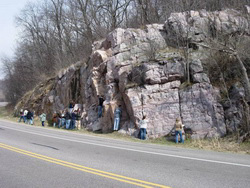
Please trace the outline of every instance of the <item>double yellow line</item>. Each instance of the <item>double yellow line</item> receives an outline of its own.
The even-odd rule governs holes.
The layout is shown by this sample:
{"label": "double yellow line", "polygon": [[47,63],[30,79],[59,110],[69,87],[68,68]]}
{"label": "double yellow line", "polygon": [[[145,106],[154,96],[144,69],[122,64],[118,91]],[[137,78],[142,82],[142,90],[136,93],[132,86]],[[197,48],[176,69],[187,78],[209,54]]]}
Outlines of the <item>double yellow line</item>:
{"label": "double yellow line", "polygon": [[20,149],[12,146],[1,143],[0,144],[0,148],[6,149],[12,151],[42,160],[45,161],[63,166],[74,169],[93,174],[101,176],[107,178],[134,185],[141,187],[148,188],[157,187],[164,188],[168,188],[170,187],[166,186],[149,182],[124,176],[95,169],[76,164],[57,159],[46,156],[39,154]]}

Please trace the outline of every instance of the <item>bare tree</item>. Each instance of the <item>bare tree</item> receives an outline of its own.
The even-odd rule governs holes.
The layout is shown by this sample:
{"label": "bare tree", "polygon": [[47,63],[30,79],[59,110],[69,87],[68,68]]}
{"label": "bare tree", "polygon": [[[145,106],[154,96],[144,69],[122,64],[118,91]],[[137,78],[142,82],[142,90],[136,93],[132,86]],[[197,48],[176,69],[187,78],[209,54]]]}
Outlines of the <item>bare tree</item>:
{"label": "bare tree", "polygon": [[104,26],[108,29],[106,30],[111,31],[120,26],[124,21],[127,10],[132,0],[98,0],[97,7],[97,18],[102,20],[105,25]]}
{"label": "bare tree", "polygon": [[64,64],[62,63],[63,53],[63,26],[64,22],[63,17],[63,12],[64,0],[50,0],[52,3],[51,11],[49,11],[52,22],[53,23],[55,24],[55,28],[56,28],[55,32],[57,36],[56,37],[57,44],[59,49],[58,52],[58,59],[60,62],[60,64]]}

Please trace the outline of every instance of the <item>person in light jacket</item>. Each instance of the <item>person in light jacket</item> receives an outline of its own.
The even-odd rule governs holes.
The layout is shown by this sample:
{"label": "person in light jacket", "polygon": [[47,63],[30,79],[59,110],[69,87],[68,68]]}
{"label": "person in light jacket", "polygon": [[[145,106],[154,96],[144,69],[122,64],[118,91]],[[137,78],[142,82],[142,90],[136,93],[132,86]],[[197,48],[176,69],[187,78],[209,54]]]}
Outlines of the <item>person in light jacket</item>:
{"label": "person in light jacket", "polygon": [[182,136],[182,130],[184,125],[182,123],[180,119],[181,118],[177,118],[176,120],[175,127],[175,139],[177,144],[178,142],[178,135],[180,135],[180,142],[183,143],[184,143],[184,140]]}
{"label": "person in light jacket", "polygon": [[147,127],[148,120],[146,120],[146,115],[143,115],[142,120],[139,121],[140,128],[139,137],[140,139],[145,140],[146,139]]}
{"label": "person in light jacket", "polygon": [[46,115],[47,114],[43,113],[39,116],[40,118],[40,120],[42,124],[43,127],[46,120]]}

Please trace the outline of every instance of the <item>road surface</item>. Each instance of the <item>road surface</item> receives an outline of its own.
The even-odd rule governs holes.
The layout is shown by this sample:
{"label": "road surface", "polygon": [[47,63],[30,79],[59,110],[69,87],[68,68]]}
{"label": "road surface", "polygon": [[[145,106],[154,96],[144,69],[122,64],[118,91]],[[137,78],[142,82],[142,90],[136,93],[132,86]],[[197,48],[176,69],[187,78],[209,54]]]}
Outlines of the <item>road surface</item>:
{"label": "road surface", "polygon": [[102,187],[174,187],[178,188],[189,187],[200,187],[204,188],[209,187],[218,187],[222,188],[237,187],[249,187],[250,183],[250,155],[245,155],[186,149],[175,147],[138,143],[87,135],[80,134],[70,131],[26,125],[22,123],[16,123],[0,120],[0,188],[16,187],[20,188],[47,187],[89,187],[93,188]]}
{"label": "road surface", "polygon": [[3,107],[7,105],[9,103],[7,102],[0,102],[0,107]]}

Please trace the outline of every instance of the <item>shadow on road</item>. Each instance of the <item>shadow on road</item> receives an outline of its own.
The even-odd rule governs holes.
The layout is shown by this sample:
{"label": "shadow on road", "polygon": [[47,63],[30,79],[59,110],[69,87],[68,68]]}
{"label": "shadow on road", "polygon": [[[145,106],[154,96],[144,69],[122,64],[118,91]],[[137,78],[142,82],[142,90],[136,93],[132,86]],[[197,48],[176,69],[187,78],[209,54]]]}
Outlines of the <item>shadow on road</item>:
{"label": "shadow on road", "polygon": [[44,147],[50,148],[55,150],[59,150],[59,149],[54,147],[40,144],[36,143],[31,143],[31,144]]}

